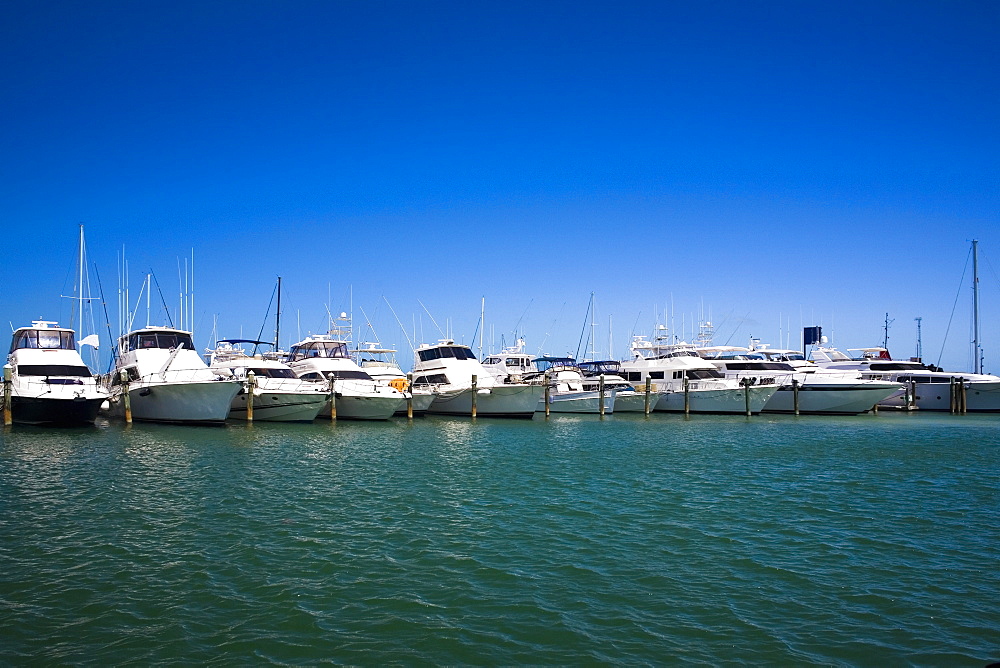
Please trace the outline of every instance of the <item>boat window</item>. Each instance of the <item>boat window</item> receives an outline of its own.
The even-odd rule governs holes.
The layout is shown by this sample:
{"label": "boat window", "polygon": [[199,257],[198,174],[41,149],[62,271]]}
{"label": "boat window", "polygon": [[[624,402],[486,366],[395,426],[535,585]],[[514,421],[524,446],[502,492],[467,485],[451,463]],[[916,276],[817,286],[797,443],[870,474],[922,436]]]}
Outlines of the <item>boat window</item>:
{"label": "boat window", "polygon": [[77,365],[18,365],[17,370],[19,375],[28,376],[51,376],[74,377],[89,377],[93,375],[88,367]]}
{"label": "boat window", "polygon": [[506,361],[506,366],[511,367],[524,367],[524,360],[517,358],[508,358]]}
{"label": "boat window", "polygon": [[631,372],[627,371],[622,373],[622,374],[627,381],[634,382],[642,380],[642,376],[641,372]]}
{"label": "boat window", "polygon": [[438,349],[432,348],[418,351],[418,356],[420,360],[425,362],[434,360],[439,358]]}
{"label": "boat window", "polygon": [[335,370],[327,373],[327,377],[339,380],[344,380],[348,379],[355,380],[372,380],[371,375],[359,370]]}
{"label": "boat window", "polygon": [[777,362],[730,362],[725,365],[727,369],[733,371],[773,370],[780,371],[795,371],[790,365]]}
{"label": "boat window", "polygon": [[649,378],[652,379],[664,379],[664,372],[662,371],[653,371],[649,373]]}
{"label": "boat window", "polygon": [[[445,347],[439,349],[439,356],[442,358],[453,358],[457,357],[454,348]],[[465,357],[461,357],[458,359],[462,359]]]}
{"label": "boat window", "polygon": [[695,380],[702,379],[723,378],[724,376],[718,370],[712,369],[691,369],[686,371],[687,378]]}
{"label": "boat window", "polygon": [[895,362],[891,363],[873,363],[868,366],[873,371],[911,371],[922,370],[925,368],[922,364],[916,363]]}
{"label": "boat window", "polygon": [[46,330],[26,330],[16,334],[12,342],[10,352],[19,349],[62,349],[71,350],[75,349],[74,333],[70,331]]}
{"label": "boat window", "polygon": [[249,370],[259,377],[280,378],[295,378],[295,376],[291,369],[277,368],[253,368]]}
{"label": "boat window", "polygon": [[300,379],[312,381],[323,381],[324,377],[318,372],[313,371],[299,376]]}
{"label": "boat window", "polygon": [[483,365],[496,365],[501,362],[501,358],[495,357],[489,357],[483,361]]}
{"label": "boat window", "polygon": [[445,374],[431,374],[429,375],[416,377],[413,382],[414,385],[424,385],[447,384],[448,380]]}

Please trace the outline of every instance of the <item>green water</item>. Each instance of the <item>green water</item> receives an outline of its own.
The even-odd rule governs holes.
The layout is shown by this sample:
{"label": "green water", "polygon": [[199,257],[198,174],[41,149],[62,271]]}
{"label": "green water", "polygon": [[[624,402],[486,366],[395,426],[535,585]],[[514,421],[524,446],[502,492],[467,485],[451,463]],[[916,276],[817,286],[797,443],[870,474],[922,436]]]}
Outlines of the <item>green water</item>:
{"label": "green water", "polygon": [[1000,660],[1000,494],[1000,416],[882,415],[849,418],[626,416],[581,416],[515,421],[431,418],[374,423],[259,424],[211,428],[102,424],[92,429],[63,430],[17,427],[3,432],[0,444],[0,664],[216,663],[221,664],[586,664],[981,665]]}

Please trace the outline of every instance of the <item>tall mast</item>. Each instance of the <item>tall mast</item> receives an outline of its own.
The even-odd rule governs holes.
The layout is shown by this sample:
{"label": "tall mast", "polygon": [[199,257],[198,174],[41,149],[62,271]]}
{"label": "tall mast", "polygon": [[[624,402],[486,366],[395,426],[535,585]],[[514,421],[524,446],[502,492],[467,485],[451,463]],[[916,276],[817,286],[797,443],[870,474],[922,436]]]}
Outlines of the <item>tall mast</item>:
{"label": "tall mast", "polygon": [[479,360],[483,358],[482,352],[483,346],[483,340],[485,324],[485,296],[482,296],[481,301],[481,315],[479,331],[479,343],[478,352]]}
{"label": "tall mast", "polygon": [[973,266],[973,321],[974,353],[974,373],[982,373],[982,354],[980,342],[979,303],[978,249],[978,241],[973,239],[972,244]]}
{"label": "tall mast", "polygon": [[281,301],[281,277],[279,276],[277,280],[277,302],[276,317],[275,330],[274,351],[277,352],[281,349],[279,348],[280,334]]}
{"label": "tall mast", "polygon": [[70,321],[69,325],[70,329],[79,329],[76,326],[76,318],[79,317],[79,328],[82,329],[83,321],[83,305],[84,295],[83,278],[85,262],[84,253],[84,228],[83,223],[79,223],[78,261],[77,274],[75,278],[76,288],[72,298]]}

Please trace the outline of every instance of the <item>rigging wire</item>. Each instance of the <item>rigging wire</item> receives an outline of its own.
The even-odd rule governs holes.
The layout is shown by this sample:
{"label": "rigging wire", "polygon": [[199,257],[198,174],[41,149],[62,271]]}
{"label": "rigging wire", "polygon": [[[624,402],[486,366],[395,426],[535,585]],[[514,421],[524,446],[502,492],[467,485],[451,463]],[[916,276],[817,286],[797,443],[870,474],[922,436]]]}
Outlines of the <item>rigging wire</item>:
{"label": "rigging wire", "polygon": [[947,339],[961,293],[971,256],[972,252],[971,247],[963,270],[959,286],[948,321],[941,348],[936,364],[939,368],[940,366]]}

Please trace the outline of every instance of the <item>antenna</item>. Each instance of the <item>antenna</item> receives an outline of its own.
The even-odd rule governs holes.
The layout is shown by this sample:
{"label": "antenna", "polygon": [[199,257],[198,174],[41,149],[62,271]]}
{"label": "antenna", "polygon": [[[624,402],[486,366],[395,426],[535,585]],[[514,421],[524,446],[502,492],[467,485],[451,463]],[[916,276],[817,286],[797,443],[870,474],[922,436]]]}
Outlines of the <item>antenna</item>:
{"label": "antenna", "polygon": [[916,317],[915,319],[917,331],[916,354],[916,361],[922,361],[922,336],[921,331],[922,317]]}
{"label": "antenna", "polygon": [[890,325],[894,322],[894,319],[890,319],[888,313],[885,314],[884,329],[883,348],[888,349],[888,345],[887,344],[889,336],[888,333]]}

